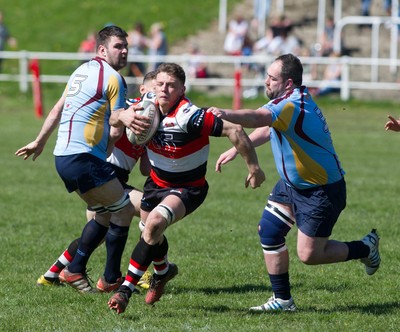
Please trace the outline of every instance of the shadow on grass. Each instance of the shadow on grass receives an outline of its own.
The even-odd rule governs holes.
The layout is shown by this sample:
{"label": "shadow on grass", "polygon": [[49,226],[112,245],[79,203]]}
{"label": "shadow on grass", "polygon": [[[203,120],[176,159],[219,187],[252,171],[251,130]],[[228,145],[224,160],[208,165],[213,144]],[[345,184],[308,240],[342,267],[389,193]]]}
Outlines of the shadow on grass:
{"label": "shadow on grass", "polygon": [[301,308],[300,312],[312,312],[324,314],[341,313],[347,313],[370,314],[378,316],[383,315],[391,315],[399,312],[400,306],[400,302],[396,301],[391,301],[393,302],[388,302],[376,304],[354,305],[356,306],[346,305],[338,305],[334,308],[328,309],[322,309],[315,306],[306,306]]}

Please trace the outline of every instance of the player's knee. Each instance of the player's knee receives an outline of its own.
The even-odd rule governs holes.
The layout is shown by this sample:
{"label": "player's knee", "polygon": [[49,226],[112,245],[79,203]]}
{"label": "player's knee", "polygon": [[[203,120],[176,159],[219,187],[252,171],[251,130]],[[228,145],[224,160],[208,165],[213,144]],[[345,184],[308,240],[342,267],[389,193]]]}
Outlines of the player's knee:
{"label": "player's knee", "polygon": [[[109,212],[105,207],[99,204],[97,205],[92,206],[87,210],[96,214],[104,214]],[[92,214],[92,218],[88,219],[90,220],[94,217]],[[86,216],[89,218],[89,215]]]}
{"label": "player's knee", "polygon": [[297,249],[297,255],[301,262],[307,265],[313,265],[320,264],[320,254],[316,252],[310,248],[306,247],[302,247],[298,246]]}
{"label": "player's knee", "polygon": [[153,241],[159,242],[158,241],[164,232],[167,227],[175,220],[175,214],[171,208],[162,204],[158,204],[149,215],[146,221],[146,225],[143,234],[146,240]]}
{"label": "player's knee", "polygon": [[158,212],[165,220],[167,225],[167,227],[173,222],[175,221],[175,214],[173,210],[168,206],[163,204],[158,204],[154,209],[154,211]]}
{"label": "player's knee", "polygon": [[287,249],[285,237],[290,230],[294,223],[294,222],[286,212],[278,207],[267,203],[262,217],[260,221],[258,230],[260,238],[260,242],[262,247],[265,254],[275,254],[283,251]]}
{"label": "player's knee", "polygon": [[110,205],[104,207],[110,212],[112,213],[116,213],[119,212],[123,209],[129,205],[130,209],[133,211],[134,209],[132,203],[131,205],[129,194],[125,194],[122,198]]}

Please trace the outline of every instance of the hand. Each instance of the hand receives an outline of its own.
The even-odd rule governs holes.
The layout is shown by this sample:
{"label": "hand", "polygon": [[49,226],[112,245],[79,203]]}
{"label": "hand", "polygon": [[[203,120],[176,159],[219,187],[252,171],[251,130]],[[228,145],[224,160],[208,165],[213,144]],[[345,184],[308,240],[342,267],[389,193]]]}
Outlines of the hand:
{"label": "hand", "polygon": [[137,135],[139,135],[148,128],[150,127],[150,118],[146,116],[141,115],[135,111],[140,110],[144,108],[139,105],[131,105],[128,109],[121,111],[119,115],[119,120],[127,127],[131,130]]}
{"label": "hand", "polygon": [[385,125],[385,129],[386,131],[390,130],[398,132],[399,130],[400,132],[400,121],[396,120],[395,118],[390,115],[388,115],[389,121]]}
{"label": "hand", "polygon": [[207,112],[211,112],[212,113],[216,116],[222,118],[226,117],[225,116],[225,112],[223,110],[216,107],[211,107],[207,109]]}
{"label": "hand", "polygon": [[247,189],[250,183],[251,188],[254,189],[260,187],[263,182],[264,182],[266,178],[264,173],[261,168],[257,168],[254,172],[250,173],[249,174],[246,179],[245,186]]}
{"label": "hand", "polygon": [[222,170],[221,166],[226,164],[231,161],[235,159],[238,153],[236,149],[234,147],[230,149],[221,154],[216,163],[215,171],[220,173]]}
{"label": "hand", "polygon": [[35,141],[34,141],[17,150],[15,153],[16,156],[23,156],[23,160],[25,160],[27,159],[33,154],[32,160],[35,161],[35,160],[42,152],[44,148],[45,147],[40,145]]}

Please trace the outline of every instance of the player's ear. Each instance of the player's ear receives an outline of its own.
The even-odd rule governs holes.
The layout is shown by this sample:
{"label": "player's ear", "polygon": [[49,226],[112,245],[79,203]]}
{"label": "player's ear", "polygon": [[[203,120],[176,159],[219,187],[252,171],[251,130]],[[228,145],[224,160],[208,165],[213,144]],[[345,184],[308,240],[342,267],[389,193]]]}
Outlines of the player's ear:
{"label": "player's ear", "polygon": [[287,90],[292,88],[293,86],[293,81],[290,77],[288,80],[287,78],[285,89],[287,89]]}
{"label": "player's ear", "polygon": [[105,49],[104,45],[99,45],[98,50],[98,54],[104,57],[106,56],[106,47]]}

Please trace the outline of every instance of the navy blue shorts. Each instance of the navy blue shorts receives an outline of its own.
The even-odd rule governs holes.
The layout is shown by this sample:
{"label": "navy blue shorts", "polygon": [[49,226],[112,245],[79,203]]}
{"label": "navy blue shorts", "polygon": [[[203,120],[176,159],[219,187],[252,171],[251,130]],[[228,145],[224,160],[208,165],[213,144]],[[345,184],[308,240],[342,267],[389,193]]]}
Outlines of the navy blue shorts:
{"label": "navy blue shorts", "polygon": [[346,205],[346,184],[344,178],[338,182],[313,188],[302,190],[295,189],[289,186],[282,180],[278,181],[270,195],[269,200],[279,203],[292,205],[297,226],[303,233],[311,237],[329,237],[336,222],[340,214]]}
{"label": "navy blue shorts", "polygon": [[152,211],[166,196],[173,195],[179,197],[182,201],[185,207],[186,211],[185,216],[191,213],[197,209],[204,201],[207,195],[209,187],[207,181],[204,186],[200,187],[181,187],[173,188],[171,187],[165,188],[157,186],[151,178],[152,177],[148,177],[144,185],[143,193],[143,197],[141,203],[141,209],[147,212]]}
{"label": "navy blue shorts", "polygon": [[69,193],[79,190],[82,194],[92,189],[100,186],[112,180],[117,177],[116,173],[111,164],[92,155],[85,153],[66,156],[55,156],[55,162],[56,168],[59,175],[63,181]]}

